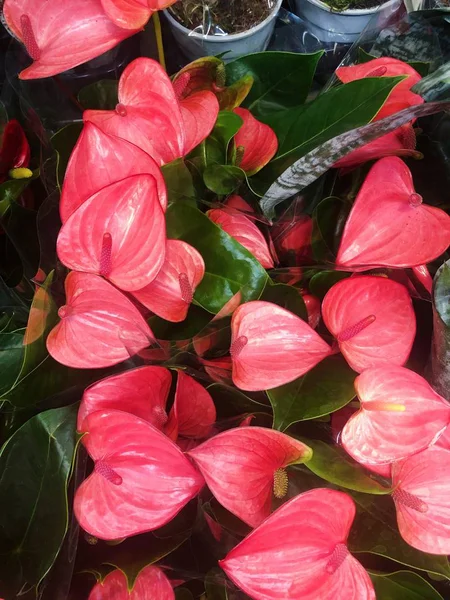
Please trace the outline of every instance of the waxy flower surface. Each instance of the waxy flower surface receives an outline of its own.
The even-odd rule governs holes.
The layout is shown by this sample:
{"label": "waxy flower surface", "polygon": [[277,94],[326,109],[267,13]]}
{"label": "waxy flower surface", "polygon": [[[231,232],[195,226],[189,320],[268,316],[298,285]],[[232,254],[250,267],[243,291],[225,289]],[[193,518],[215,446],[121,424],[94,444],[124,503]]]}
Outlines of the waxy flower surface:
{"label": "waxy flower surface", "polygon": [[237,154],[241,156],[238,161],[238,166],[246,172],[249,176],[255,174],[265,166],[273,157],[276,153],[278,148],[278,140],[273,130],[267,125],[255,119],[249,110],[242,108],[235,108],[233,112],[243,119],[243,124],[234,138]]}
{"label": "waxy flower surface", "polygon": [[172,586],[163,571],[157,567],[150,565],[141,570],[138,575],[131,591],[129,591],[127,579],[125,575],[121,570],[117,569],[108,574],[102,582],[97,583],[90,593],[88,600],[175,600],[175,595]]}
{"label": "waxy flower surface", "polygon": [[119,27],[134,30],[144,27],[151,16],[153,12],[165,9],[177,0],[101,0],[103,8],[108,17]]}

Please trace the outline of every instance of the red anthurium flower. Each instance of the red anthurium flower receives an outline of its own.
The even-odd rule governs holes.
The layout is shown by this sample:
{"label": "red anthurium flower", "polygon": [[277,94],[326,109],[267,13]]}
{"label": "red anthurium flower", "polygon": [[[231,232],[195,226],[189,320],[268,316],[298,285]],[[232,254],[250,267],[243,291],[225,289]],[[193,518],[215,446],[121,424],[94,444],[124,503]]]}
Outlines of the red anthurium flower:
{"label": "red anthurium flower", "polygon": [[59,362],[70,367],[79,368],[101,368],[118,364],[148,346],[153,337],[151,330],[135,306],[122,293],[100,277],[84,273],[70,272],[65,281],[66,304],[57,311],[61,321],[50,333],[47,339],[47,348],[52,357]]}
{"label": "red anthurium flower", "polygon": [[187,454],[193,458],[202,473],[211,492],[222,505],[252,527],[259,525],[270,514],[273,497],[282,498],[287,494],[288,478],[285,468],[290,465],[306,462],[312,455],[311,449],[300,442],[278,431],[257,427],[239,427],[224,432],[211,438]]}
{"label": "red anthurium flower", "polygon": [[226,206],[231,209],[235,209],[237,211],[241,211],[245,213],[253,214],[254,212],[253,208],[239,195],[236,194],[229,197],[226,202]]}
{"label": "red anthurium flower", "polygon": [[207,212],[209,219],[214,222],[249,251],[261,264],[264,268],[269,269],[274,268],[274,263],[267,243],[262,233],[255,224],[245,215],[233,208],[228,208],[222,209],[214,209]]}
{"label": "red anthurium flower", "polygon": [[145,26],[153,12],[167,8],[177,0],[101,0],[104,9],[109,18],[119,27],[127,29],[139,29]]}
{"label": "red anthurium flower", "polygon": [[307,293],[302,293],[303,300],[305,304],[307,310],[308,318],[308,322],[310,326],[314,329],[318,326],[321,316],[321,303],[319,299],[315,296],[311,294]]}
{"label": "red anthurium flower", "polygon": [[167,240],[164,262],[156,278],[148,286],[134,292],[134,296],[145,306],[163,319],[173,322],[180,322],[185,319],[196,289],[203,278],[205,271],[205,265],[201,254],[189,244],[179,240]]}
{"label": "red anthurium flower", "polygon": [[403,365],[407,361],[414,341],[416,329],[416,321],[411,299],[407,290],[403,285],[384,277],[374,276],[360,276],[342,280],[333,286],[325,296],[322,306],[323,319],[327,328],[336,338],[342,353],[354,371],[362,372],[366,369],[383,365]]}
{"label": "red anthurium flower", "polygon": [[423,204],[421,196],[415,192],[410,170],[398,157],[386,157],[377,162],[369,172],[359,192],[345,226],[336,261],[338,265],[356,270],[363,270],[370,266],[411,267],[428,263],[444,252],[450,244],[450,218],[443,210]]}
{"label": "red anthurium flower", "polygon": [[169,420],[166,427],[166,432],[172,439],[176,439],[178,435],[189,438],[199,439],[206,438],[210,433],[212,427],[216,420],[216,411],[215,406],[210,394],[203,386],[190,376],[181,371],[178,371],[177,385],[174,403],[169,416]]}
{"label": "red anthurium flower", "polygon": [[386,464],[405,458],[424,449],[438,438],[450,421],[450,407],[443,398],[434,391],[425,379],[412,371],[398,366],[385,366],[364,371],[355,381],[355,386],[361,405],[360,410],[351,417],[342,430],[341,440],[346,451],[358,461],[364,464]]}
{"label": "red anthurium flower", "polygon": [[206,373],[210,376],[212,380],[218,383],[222,383],[229,384],[231,383],[232,361],[231,357],[226,356],[216,359],[209,360],[199,359],[204,368]]}
{"label": "red anthurium flower", "polygon": [[60,231],[57,243],[58,257],[66,266],[74,270],[102,275],[118,287],[126,291],[139,290],[154,280],[163,265],[166,240],[164,215],[158,197],[156,181],[151,175],[143,174],[129,177],[100,190],[80,206],[69,218]]}
{"label": "red anthurium flower", "polygon": [[420,265],[412,268],[412,270],[414,275],[420,284],[431,294],[432,290],[433,280],[426,265]]}
{"label": "red anthurium flower", "polygon": [[274,131],[267,125],[259,121],[253,116],[249,110],[241,108],[235,108],[234,111],[243,121],[243,125],[237,133],[234,138],[238,156],[237,165],[246,172],[249,176],[254,174],[261,170],[271,160],[278,150],[278,141]]}
{"label": "red anthurium flower", "polygon": [[200,490],[204,484],[203,479],[177,446],[166,436],[147,422],[133,415],[113,410],[102,410],[90,414],[84,422],[87,433],[83,438],[83,443],[95,464],[93,472],[76,491],[74,502],[74,510],[81,527],[89,533],[101,539],[114,540],[157,529],[170,521]]}
{"label": "red anthurium flower", "polygon": [[157,366],[143,366],[104,379],[87,388],[83,395],[78,414],[77,431],[84,432],[84,422],[88,415],[98,410],[111,409],[120,410],[134,415],[149,422],[160,430],[167,422],[166,404],[172,381],[169,369]]}
{"label": "red anthurium flower", "polygon": [[135,30],[128,30],[117,27],[105,13],[100,0],[64,0],[64,2],[51,0],[4,0],[3,13],[8,28],[25,46],[29,55],[34,61],[32,65],[21,72],[19,76],[22,79],[32,79],[53,76],[90,60],[106,52],[128,37],[134,34]]}
{"label": "red anthurium flower", "polygon": [[394,491],[392,495],[395,503],[400,534],[406,542],[415,548],[426,553],[448,555],[450,551],[450,474],[449,469],[450,451],[436,446],[432,446],[427,449],[401,462],[393,465],[392,471]]}
{"label": "red anthurium flower", "polygon": [[297,258],[302,258],[306,259],[310,257],[312,253],[311,249],[311,245],[313,225],[313,221],[309,215],[299,215],[294,218],[276,224],[272,229],[272,237],[278,253],[281,257],[290,253],[294,253]]}
{"label": "red anthurium flower", "polygon": [[93,122],[106,133],[118,136],[133,143],[152,156],[160,166],[186,155],[209,135],[215,124],[219,109],[218,102],[214,94],[208,91],[199,92],[179,101],[169,77],[159,63],[149,58],[139,58],[128,64],[119,81],[119,103],[114,111],[105,111],[87,110],[84,114],[84,120]]}
{"label": "red anthurium flower", "polygon": [[159,201],[164,211],[167,205],[167,194],[165,182],[160,169],[152,158],[135,145],[114,136],[107,135],[92,123],[86,122],[69,160],[63,185],[60,203],[60,213],[63,224],[75,210],[81,206],[86,200],[105,187],[133,175],[148,174],[153,176],[157,183]]}
{"label": "red anthurium flower", "polygon": [[253,600],[371,600],[375,600],[375,594],[369,575],[361,565],[350,553],[347,547],[347,540],[355,515],[355,504],[349,495],[338,491],[319,488],[300,494],[283,505],[230,552],[219,564],[229,577]]}
{"label": "red anthurium flower", "polygon": [[324,358],[332,353],[331,349],[309,325],[292,313],[270,302],[255,301],[244,304],[237,308],[232,317],[232,341],[230,350],[233,366],[233,382],[240,389],[250,391],[260,391],[280,386],[296,379],[311,369]]}
{"label": "red anthurium flower", "polygon": [[132,590],[128,591],[128,581],[123,571],[117,569],[108,574],[102,582],[97,583],[90,593],[88,600],[148,600],[152,598],[160,600],[175,600],[175,596],[171,583],[160,568],[150,565],[140,571],[136,579]]}
{"label": "red anthurium flower", "polygon": [[8,174],[11,169],[24,167],[28,167],[30,159],[30,148],[24,132],[20,124],[17,120],[11,120],[7,122],[3,131],[0,150],[0,184],[8,178]]}

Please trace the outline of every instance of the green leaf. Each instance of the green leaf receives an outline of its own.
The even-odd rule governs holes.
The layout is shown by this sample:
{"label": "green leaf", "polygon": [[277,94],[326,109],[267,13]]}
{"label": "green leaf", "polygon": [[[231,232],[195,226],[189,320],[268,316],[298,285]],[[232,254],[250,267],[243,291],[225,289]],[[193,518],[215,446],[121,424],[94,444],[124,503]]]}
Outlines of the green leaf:
{"label": "green leaf", "polygon": [[217,383],[213,383],[207,388],[213,399],[218,413],[221,418],[234,417],[241,414],[259,412],[265,411],[270,413],[270,407],[264,395],[255,394],[251,396],[240,391],[236,388]]}
{"label": "green leaf", "polygon": [[84,109],[101,110],[114,110],[118,102],[118,81],[114,80],[100,80],[89,85],[81,89],[78,95],[78,100]]}
{"label": "green leaf", "polygon": [[448,99],[450,95],[450,61],[448,61],[419,81],[412,89],[413,92],[419,94],[428,102],[439,100]]}
{"label": "green leaf", "polygon": [[264,117],[282,109],[300,105],[305,102],[311,87],[317,64],[323,53],[306,54],[285,52],[262,52],[242,57],[226,65],[227,83],[231,84],[248,75],[253,76],[254,82],[249,94],[242,105],[252,111],[252,115],[264,121]]}
{"label": "green leaf", "polygon": [[317,261],[330,261],[334,262],[337,252],[344,226],[351,209],[351,204],[337,197],[329,197],[321,201],[314,211],[313,218],[312,248],[315,257]]}
{"label": "green leaf", "polygon": [[288,310],[307,322],[308,322],[308,316],[306,307],[302,296],[299,290],[293,286],[281,283],[274,283],[270,280],[269,280],[260,299],[267,302],[271,302]]}
{"label": "green leaf", "polygon": [[15,597],[21,589],[37,586],[50,569],[59,552],[67,529],[68,520],[67,485],[76,444],[76,422],[77,408],[73,406],[48,411],[35,416],[19,429],[3,446],[0,456],[0,536],[0,577],[2,594],[9,597]]}
{"label": "green leaf", "polygon": [[20,179],[10,179],[0,184],[0,217],[3,217],[11,206],[16,202],[31,182],[39,177],[39,170],[34,170],[32,177]]}
{"label": "green leaf", "polygon": [[429,583],[416,573],[409,571],[399,571],[394,573],[386,575],[372,573],[370,574],[375,590],[377,600],[445,600]]}
{"label": "green leaf", "polygon": [[355,397],[354,382],[356,375],[350,368],[342,356],[332,356],[325,359],[305,375],[290,383],[267,391],[274,413],[273,428],[283,431],[293,424],[300,421],[314,419],[331,413],[341,408],[347,404]]}
{"label": "green leaf", "polygon": [[199,333],[210,323],[212,318],[210,313],[198,306],[192,304],[189,308],[188,313],[184,321],[177,323],[172,323],[155,316],[149,320],[149,324],[153,333],[158,340],[168,340],[172,341],[187,340],[192,338]]}
{"label": "green leaf", "polygon": [[219,227],[210,221],[207,216],[197,209],[181,203],[169,207],[166,213],[167,234],[170,239],[181,239],[195,247],[200,253],[205,261],[206,269],[205,276],[197,289],[194,297],[196,302],[207,311],[215,314],[240,290],[243,302],[259,299],[267,280],[267,273],[253,255]]}
{"label": "green leaf", "polygon": [[[367,120],[369,104],[372,108],[379,103],[376,113],[381,106],[380,100],[381,90],[378,94],[374,93],[371,98],[365,97],[360,106],[364,108],[362,112],[356,108],[351,112],[348,106],[354,107],[354,100],[348,99],[346,107],[354,124],[350,125],[346,119],[334,123],[321,132],[320,138],[311,139],[306,151],[306,145],[287,156],[288,160],[283,164],[286,157],[281,157],[269,163],[269,168],[263,169],[266,184],[272,182],[276,176],[276,181],[271,185],[260,202],[262,210],[268,218],[272,218],[275,213],[275,208],[278,204],[311,184],[336,163],[340,159],[352,151],[416,118],[433,114],[450,108],[450,102],[440,102],[418,105],[405,109],[378,121],[360,127],[361,123],[371,119],[374,115]],[[341,89],[358,82],[353,82],[335,89]],[[298,157],[299,152],[302,157],[292,160],[293,155]],[[365,79],[359,81],[376,81],[373,79]],[[329,94],[325,94],[319,98],[327,98]],[[254,185],[254,178],[252,178],[252,188]],[[389,78],[378,78],[383,81]],[[340,128],[342,133],[337,133]],[[278,176],[281,170],[282,174]]]}
{"label": "green leaf", "polygon": [[0,311],[12,317],[21,324],[25,325],[28,319],[29,307],[23,298],[12,288],[8,287],[2,278],[0,276]]}
{"label": "green leaf", "polygon": [[25,349],[23,343],[23,331],[21,332],[0,333],[0,394],[3,394],[12,388],[21,371]]}
{"label": "green leaf", "polygon": [[315,274],[311,279],[308,286],[311,293],[312,294],[323,300],[326,294],[333,285],[343,279],[350,277],[351,273],[347,273],[340,271],[322,271]]}
{"label": "green leaf", "polygon": [[56,165],[56,170],[57,184],[60,190],[61,190],[68,162],[73,149],[81,133],[83,125],[82,123],[73,123],[63,128],[52,136],[51,141],[53,147],[56,153],[57,158]]}
{"label": "green leaf", "polygon": [[196,193],[191,174],[183,159],[179,158],[165,165],[161,168],[165,181],[167,187],[169,203],[176,202],[181,200],[184,201],[193,200],[194,206],[195,204]]}
{"label": "green leaf", "polygon": [[436,274],[432,298],[433,302],[433,339],[431,357],[431,382],[436,391],[448,400],[450,397],[450,261],[446,261],[440,268]]}
{"label": "green leaf", "polygon": [[193,597],[191,592],[186,588],[177,588],[173,591],[175,591],[175,600],[194,600],[194,597]]}
{"label": "green leaf", "polygon": [[370,473],[345,453],[346,452],[334,445],[330,445],[320,440],[301,439],[313,449],[313,457],[305,464],[313,473],[332,484],[348,489],[369,494],[380,495],[384,495],[388,494],[393,490],[380,484]]}
{"label": "green leaf", "polygon": [[203,174],[203,180],[208,189],[219,195],[227,195],[231,194],[238,189],[240,185],[244,182],[246,176],[244,171],[238,167],[231,165],[210,165],[205,170]]}
{"label": "green leaf", "polygon": [[205,588],[206,596],[207,600],[229,600],[227,589],[227,581],[222,571],[216,568],[209,571],[205,578]]}

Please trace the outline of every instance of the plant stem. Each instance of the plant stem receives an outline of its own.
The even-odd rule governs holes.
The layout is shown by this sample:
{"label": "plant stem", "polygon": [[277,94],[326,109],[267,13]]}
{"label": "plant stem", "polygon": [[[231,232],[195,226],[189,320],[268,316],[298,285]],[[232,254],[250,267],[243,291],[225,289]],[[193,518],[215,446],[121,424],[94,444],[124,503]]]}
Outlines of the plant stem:
{"label": "plant stem", "polygon": [[153,13],[153,22],[158,53],[158,59],[160,63],[164,70],[166,70],[166,65],[164,49],[160,19],[158,10]]}

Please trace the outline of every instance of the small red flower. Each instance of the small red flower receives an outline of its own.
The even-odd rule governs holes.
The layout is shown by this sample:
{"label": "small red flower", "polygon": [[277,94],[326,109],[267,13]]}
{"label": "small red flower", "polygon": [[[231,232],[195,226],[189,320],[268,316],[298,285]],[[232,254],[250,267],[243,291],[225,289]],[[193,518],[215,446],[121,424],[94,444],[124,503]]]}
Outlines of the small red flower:
{"label": "small red flower", "polygon": [[311,294],[307,293],[302,293],[303,300],[305,304],[307,310],[308,318],[308,323],[312,329],[316,329],[320,321],[321,315],[321,303],[319,299],[315,296]]}
{"label": "small red flower", "polygon": [[247,109],[239,108],[235,108],[233,112],[243,119],[243,125],[234,137],[236,148],[236,152],[238,156],[237,165],[246,172],[249,176],[253,175],[262,169],[271,160],[278,150],[278,142],[274,131],[267,125],[257,120]]}
{"label": "small red flower", "polygon": [[307,259],[311,257],[312,253],[311,245],[313,226],[313,220],[307,215],[298,215],[291,219],[283,219],[272,228],[272,237],[279,256],[287,256],[291,253],[295,255],[296,263],[301,259]]}
{"label": "small red flower", "polygon": [[162,570],[155,566],[151,565],[141,570],[136,579],[132,590],[129,592],[127,579],[123,571],[117,569],[108,574],[102,582],[97,583],[90,593],[88,600],[148,600],[150,597],[158,600],[175,600],[175,595],[172,586]]}
{"label": "small red flower", "polygon": [[134,30],[143,28],[153,13],[166,8],[177,0],[101,0],[103,8],[107,15],[118,27]]}

